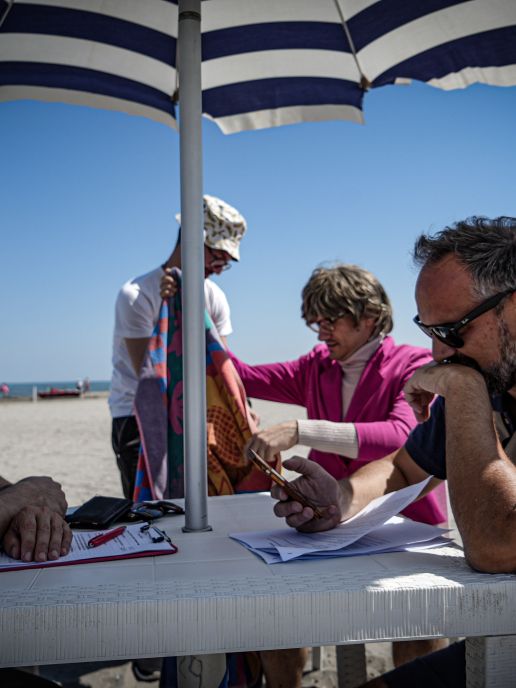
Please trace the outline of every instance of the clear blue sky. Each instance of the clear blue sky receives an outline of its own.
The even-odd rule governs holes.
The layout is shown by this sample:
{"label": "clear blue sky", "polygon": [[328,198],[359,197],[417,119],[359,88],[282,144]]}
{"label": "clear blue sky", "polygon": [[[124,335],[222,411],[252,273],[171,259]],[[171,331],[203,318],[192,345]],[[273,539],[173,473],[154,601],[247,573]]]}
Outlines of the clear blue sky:
{"label": "clear blue sky", "polygon": [[[414,314],[413,287],[416,275],[409,253],[414,239],[421,231],[436,231],[446,224],[472,214],[516,214],[516,89],[475,86],[463,91],[444,92],[417,83],[407,87],[387,87],[367,94],[365,106],[366,126],[343,122],[305,124],[225,136],[209,121],[204,124],[204,191],[225,198],[247,217],[249,230],[242,244],[242,261],[218,279],[230,302],[234,331],[229,344],[245,361],[260,362],[293,358],[309,350],[316,340],[300,319],[300,292],[312,269],[321,263],[338,260],[361,264],[378,275],[392,298],[395,311],[395,337],[398,342],[426,343],[410,320]],[[123,282],[160,264],[167,257],[176,237],[175,213],[179,210],[179,141],[177,133],[160,124],[122,114],[65,105],[18,102],[0,104],[0,193],[1,197],[0,272],[0,382],[109,378],[114,297]]]}

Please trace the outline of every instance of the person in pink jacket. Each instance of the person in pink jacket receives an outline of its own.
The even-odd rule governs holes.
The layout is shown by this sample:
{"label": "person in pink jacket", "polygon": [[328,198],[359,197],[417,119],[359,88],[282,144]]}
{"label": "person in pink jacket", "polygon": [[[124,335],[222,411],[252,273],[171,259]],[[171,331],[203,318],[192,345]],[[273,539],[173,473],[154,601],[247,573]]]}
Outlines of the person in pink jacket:
{"label": "person in pink jacket", "polygon": [[[296,360],[280,363],[247,365],[232,354],[232,359],[242,379],[246,392],[250,397],[305,406],[308,419],[288,421],[260,431],[247,444],[268,461],[278,452],[299,444],[312,448],[308,457],[320,464],[336,479],[341,479],[353,473],[366,463],[383,458],[401,447],[416,424],[416,419],[403,394],[403,387],[418,367],[432,360],[429,350],[407,345],[396,345],[389,333],[393,329],[392,307],[384,288],[375,276],[360,266],[342,264],[332,267],[315,269],[302,292],[302,315],[308,326],[316,332],[321,343]],[[405,509],[403,513],[412,519],[432,524],[443,523],[447,517],[444,484]],[[397,666],[415,657],[442,648],[442,641],[429,641],[396,642],[393,649],[394,661]]]}
{"label": "person in pink jacket", "polygon": [[[393,326],[391,305],[385,290],[377,279],[365,269],[352,265],[338,265],[331,268],[316,268],[302,292],[302,314],[308,325],[317,332],[321,342],[307,354],[295,360],[282,363],[248,365],[231,355],[249,396],[268,400],[305,406],[309,420],[292,420],[258,432],[249,445],[268,460],[276,453],[298,444],[311,447],[309,458],[321,464],[336,480],[348,476],[367,462],[384,457],[402,446],[417,421],[402,392],[403,386],[418,367],[431,361],[431,353],[427,349],[406,345],[396,345],[389,333]],[[406,508],[404,513],[412,519],[434,524],[446,521],[445,503],[435,491]]]}
{"label": "person in pink jacket", "polygon": [[[321,343],[296,360],[280,363],[248,365],[229,352],[249,396],[267,400],[300,405],[306,408],[308,419],[288,421],[260,431],[247,444],[268,461],[277,453],[298,444],[311,447],[309,458],[320,464],[337,480],[353,473],[366,463],[383,458],[401,448],[417,421],[403,394],[403,387],[416,369],[432,360],[429,350],[407,345],[397,345],[389,334],[393,328],[392,307],[384,288],[375,276],[360,266],[341,264],[333,267],[315,269],[302,292],[302,315],[308,326],[316,332]],[[299,686],[305,653],[301,650],[291,650],[288,664],[285,650],[260,653],[268,676],[290,675],[289,685]],[[440,486],[403,511],[406,516],[430,524],[442,523],[447,519],[444,485]],[[395,666],[442,647],[440,640],[395,642],[393,651]],[[162,281],[162,296],[166,297],[168,285],[166,278]],[[293,679],[293,665],[298,677]]]}

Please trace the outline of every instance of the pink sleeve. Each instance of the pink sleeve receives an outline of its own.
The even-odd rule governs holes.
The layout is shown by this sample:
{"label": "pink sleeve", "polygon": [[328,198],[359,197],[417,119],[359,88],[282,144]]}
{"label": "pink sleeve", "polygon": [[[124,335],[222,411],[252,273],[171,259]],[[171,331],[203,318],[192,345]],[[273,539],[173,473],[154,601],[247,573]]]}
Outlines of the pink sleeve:
{"label": "pink sleeve", "polygon": [[301,405],[305,405],[304,383],[305,377],[305,356],[293,361],[281,363],[249,365],[238,359],[233,353],[229,352],[231,358],[242,380],[247,396],[272,401]]}
{"label": "pink sleeve", "polygon": [[405,399],[402,388],[418,367],[430,362],[432,358],[430,354],[423,351],[413,352],[402,373],[391,384],[396,385],[397,389],[394,401],[384,420],[371,422],[358,422],[354,423],[356,429],[359,447],[357,460],[368,461],[382,458],[403,446],[408,436],[417,423],[416,419],[412,410]]}

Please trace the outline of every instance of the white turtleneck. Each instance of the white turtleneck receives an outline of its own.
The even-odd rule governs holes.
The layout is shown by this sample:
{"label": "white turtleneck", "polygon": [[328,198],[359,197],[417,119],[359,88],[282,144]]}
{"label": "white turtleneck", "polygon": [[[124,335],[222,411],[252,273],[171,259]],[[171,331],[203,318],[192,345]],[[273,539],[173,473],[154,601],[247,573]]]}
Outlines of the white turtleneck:
{"label": "white turtleneck", "polygon": [[[354,423],[336,422],[321,420],[298,420],[298,443],[320,451],[338,454],[351,459],[356,459],[358,455],[358,439]],[[363,371],[372,355],[377,351],[384,337],[379,336],[369,341],[352,354],[348,359],[339,363],[343,371],[342,382],[342,413],[344,419],[349,408],[354,393]]]}

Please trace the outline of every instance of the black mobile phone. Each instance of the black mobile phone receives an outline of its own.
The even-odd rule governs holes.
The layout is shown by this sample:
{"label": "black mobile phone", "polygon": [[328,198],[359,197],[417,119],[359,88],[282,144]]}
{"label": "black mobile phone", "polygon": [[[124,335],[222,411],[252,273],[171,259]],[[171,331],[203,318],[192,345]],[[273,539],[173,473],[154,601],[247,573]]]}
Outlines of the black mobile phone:
{"label": "black mobile phone", "polygon": [[249,449],[248,457],[250,461],[272,479],[272,481],[282,487],[290,498],[313,510],[314,514],[314,518],[319,519],[322,517],[321,511],[309,500],[296,490],[296,488],[289,482],[259,455],[253,450],[253,449]]}

